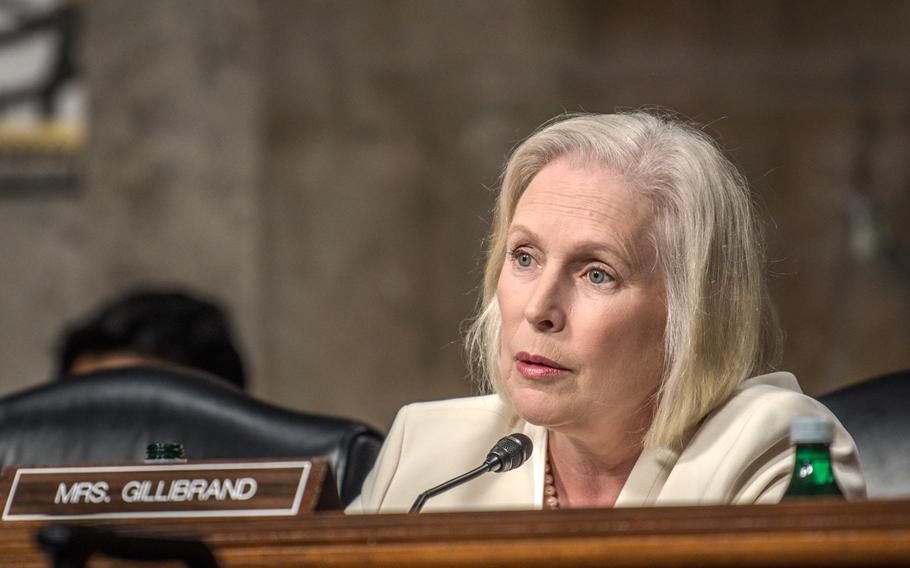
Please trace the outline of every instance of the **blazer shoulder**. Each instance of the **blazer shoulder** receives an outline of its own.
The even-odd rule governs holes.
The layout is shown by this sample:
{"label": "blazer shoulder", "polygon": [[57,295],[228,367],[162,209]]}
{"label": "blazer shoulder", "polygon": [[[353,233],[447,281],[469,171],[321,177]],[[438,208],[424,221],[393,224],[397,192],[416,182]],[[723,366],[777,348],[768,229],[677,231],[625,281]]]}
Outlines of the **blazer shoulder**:
{"label": "blazer shoulder", "polygon": [[678,466],[691,475],[691,479],[698,485],[697,492],[709,501],[746,503],[755,502],[776,502],[786,485],[792,466],[792,450],[789,439],[790,423],[794,417],[808,415],[826,416],[835,424],[835,438],[831,448],[836,470],[851,478],[844,487],[849,495],[858,495],[864,491],[854,443],[837,419],[823,404],[801,392],[795,378],[790,373],[773,373],[745,381],[740,389],[725,403],[706,417],[700,424],[679,459]]}
{"label": "blazer shoulder", "polygon": [[408,404],[400,409],[394,421],[372,472],[368,475],[361,498],[348,508],[348,512],[405,511],[416,496],[418,488],[431,487],[476,467],[494,442],[515,428],[520,419],[499,396],[493,395]]}
{"label": "blazer shoulder", "polygon": [[[392,429],[401,428],[401,445],[413,453],[419,447],[421,452],[429,451],[429,447],[440,447],[440,440],[446,440],[446,445],[452,448],[473,448],[478,444],[482,446],[496,440],[518,425],[520,418],[502,398],[497,395],[488,395],[409,404],[401,408]],[[479,448],[475,451],[486,450],[489,448]]]}
{"label": "blazer shoulder", "polygon": [[409,421],[424,418],[439,420],[447,416],[460,417],[467,415],[490,415],[491,418],[496,417],[508,420],[514,416],[514,412],[508,404],[498,395],[486,395],[406,404],[398,413],[407,415]]}
{"label": "blazer shoulder", "polygon": [[824,405],[801,392],[793,374],[780,372],[748,379],[729,400],[706,417],[696,433],[694,442],[701,438],[728,446],[761,446],[766,447],[789,437],[789,426],[792,418],[802,415],[822,415],[837,420]]}

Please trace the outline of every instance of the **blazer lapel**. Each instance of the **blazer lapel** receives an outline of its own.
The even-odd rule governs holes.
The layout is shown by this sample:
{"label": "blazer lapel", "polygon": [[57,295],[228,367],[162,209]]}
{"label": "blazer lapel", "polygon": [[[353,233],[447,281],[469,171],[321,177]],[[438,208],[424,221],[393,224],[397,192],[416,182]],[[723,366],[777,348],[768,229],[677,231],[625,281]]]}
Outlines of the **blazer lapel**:
{"label": "blazer lapel", "polygon": [[654,450],[644,449],[641,453],[615,503],[614,507],[629,507],[654,505],[666,481],[669,474],[678,458],[678,454],[667,450]]}

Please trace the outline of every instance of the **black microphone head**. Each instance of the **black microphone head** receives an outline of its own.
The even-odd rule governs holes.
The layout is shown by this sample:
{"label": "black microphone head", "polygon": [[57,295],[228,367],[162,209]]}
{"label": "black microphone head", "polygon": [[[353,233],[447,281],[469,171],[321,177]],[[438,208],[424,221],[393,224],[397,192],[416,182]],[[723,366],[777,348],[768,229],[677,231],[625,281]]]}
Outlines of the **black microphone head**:
{"label": "black microphone head", "polygon": [[486,458],[485,463],[494,472],[506,472],[519,467],[530,457],[533,449],[533,443],[529,437],[521,433],[514,433],[499,440],[491,450]]}

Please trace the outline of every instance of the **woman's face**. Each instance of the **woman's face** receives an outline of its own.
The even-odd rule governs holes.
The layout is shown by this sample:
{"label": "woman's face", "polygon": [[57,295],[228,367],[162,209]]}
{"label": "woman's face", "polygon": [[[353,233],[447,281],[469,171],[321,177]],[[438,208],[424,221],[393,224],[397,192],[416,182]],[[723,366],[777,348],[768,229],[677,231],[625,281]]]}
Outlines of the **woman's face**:
{"label": "woman's face", "polygon": [[663,365],[663,337],[666,320],[664,279],[648,236],[654,216],[648,199],[634,192],[622,179],[601,166],[578,165],[563,157],[547,165],[536,175],[520,199],[508,231],[508,253],[498,281],[497,293],[502,319],[500,369],[505,389],[520,415],[530,422],[566,433],[644,434],[651,417],[651,397],[657,389]]}

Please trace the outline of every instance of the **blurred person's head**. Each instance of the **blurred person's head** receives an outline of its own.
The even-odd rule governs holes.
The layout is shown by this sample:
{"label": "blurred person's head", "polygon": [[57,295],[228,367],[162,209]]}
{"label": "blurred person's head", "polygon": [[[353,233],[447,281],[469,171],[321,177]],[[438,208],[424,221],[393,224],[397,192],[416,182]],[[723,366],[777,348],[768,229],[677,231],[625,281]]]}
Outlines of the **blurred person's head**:
{"label": "blurred person's head", "polygon": [[136,291],[122,296],[103,306],[86,319],[66,329],[58,353],[58,377],[69,377],[106,369],[150,365],[176,365],[205,371],[221,378],[242,389],[245,385],[244,364],[232,338],[227,318],[215,304],[178,291]]}

